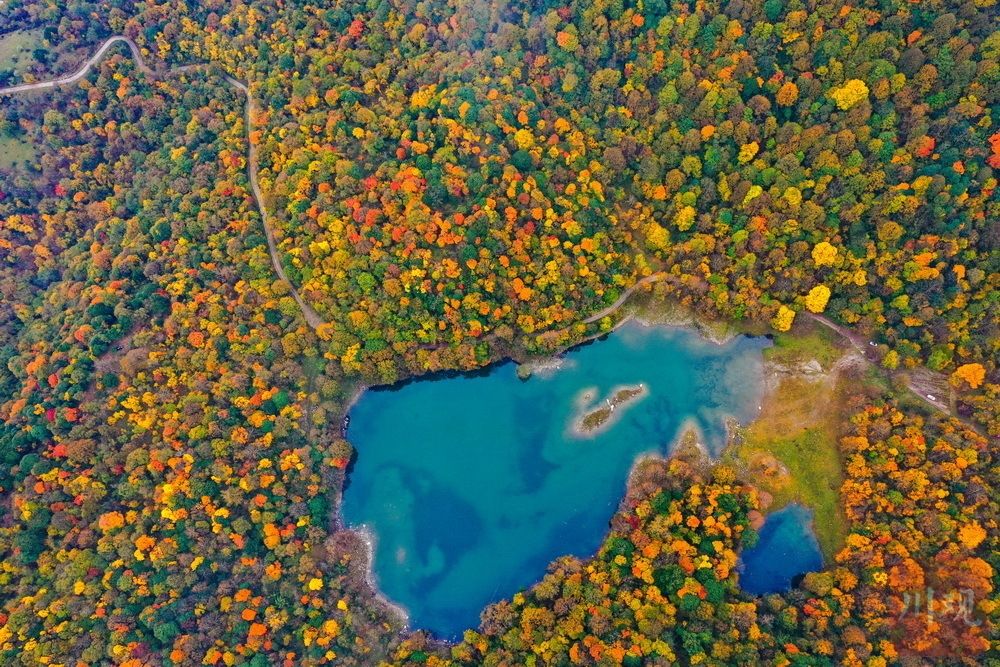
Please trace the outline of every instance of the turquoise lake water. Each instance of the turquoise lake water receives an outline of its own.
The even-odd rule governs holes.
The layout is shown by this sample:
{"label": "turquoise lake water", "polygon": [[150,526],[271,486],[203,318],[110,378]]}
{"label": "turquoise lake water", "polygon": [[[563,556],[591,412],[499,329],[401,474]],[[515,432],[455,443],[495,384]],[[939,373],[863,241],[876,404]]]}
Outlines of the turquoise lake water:
{"label": "turquoise lake water", "polygon": [[823,561],[818,542],[812,528],[812,511],[800,505],[792,504],[769,515],[760,530],[760,541],[751,549],[744,550],[740,558],[740,585],[747,592],[758,595],[786,591],[790,589],[795,579],[800,575],[822,569]]}
{"label": "turquoise lake water", "polygon": [[[499,364],[482,373],[429,379],[365,392],[351,412],[350,440],[358,452],[344,492],[343,513],[348,526],[368,528],[375,542],[374,570],[380,591],[409,612],[411,628],[427,629],[440,638],[458,638],[464,629],[477,627],[482,608],[540,580],[549,562],[562,555],[589,556],[596,553],[623,492],[627,475],[637,456],[648,452],[665,453],[686,421],[698,426],[709,449],[716,453],[724,444],[726,414],[746,423],[757,415],[763,382],[761,349],[770,343],[764,338],[741,337],[719,346],[687,330],[627,324],[609,336],[567,352],[560,370],[520,380],[514,363]],[[581,392],[593,388],[597,407],[620,385],[642,384],[648,395],[616,409],[618,419],[600,434],[580,438],[571,432]]]}

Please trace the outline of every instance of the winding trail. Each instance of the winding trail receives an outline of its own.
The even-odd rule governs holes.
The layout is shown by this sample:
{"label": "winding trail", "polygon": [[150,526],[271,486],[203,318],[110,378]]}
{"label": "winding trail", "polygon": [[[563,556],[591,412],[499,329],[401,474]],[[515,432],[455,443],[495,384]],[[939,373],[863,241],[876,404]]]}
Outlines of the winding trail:
{"label": "winding trail", "polygon": [[[944,413],[957,417],[966,423],[975,427],[971,422],[959,416],[952,406],[954,399],[953,390],[947,385],[947,379],[935,377],[939,374],[923,368],[915,372],[921,377],[916,378],[908,374],[904,377],[906,387],[923,402]],[[808,312],[803,313],[812,320],[832,330],[851,343],[865,361],[873,366],[881,368],[881,357],[875,345],[856,332],[834,322],[825,316]],[[945,401],[945,390],[948,394]],[[934,389],[935,385],[941,389]],[[928,393],[934,390],[934,394]]]}
{"label": "winding trail", "polygon": [[849,341],[854,348],[860,353],[862,357],[870,363],[875,363],[879,362],[879,357],[873,346],[865,344],[864,338],[858,334],[842,326],[837,324],[828,318],[822,315],[804,311],[806,316],[816,322],[832,330]]}
{"label": "winding trail", "polygon": [[601,310],[582,320],[582,323],[589,324],[597,321],[613,313],[621,307],[637,290],[664,279],[669,275],[665,272],[658,272],[645,277],[641,279],[625,290],[615,302]]}
{"label": "winding trail", "polygon": [[[958,415],[954,407],[955,399],[953,390],[949,387],[946,379],[927,369],[920,369],[913,374],[905,374],[903,379],[906,388],[922,401],[932,407],[951,416],[955,416],[972,427],[977,428],[970,421]],[[881,369],[881,356],[876,345],[854,330],[836,323],[822,315],[804,311],[804,315],[821,325],[830,329],[849,342],[863,360],[874,367]],[[661,271],[642,278],[624,291],[614,303],[582,320],[583,324],[591,324],[611,315],[627,302],[635,292],[667,277],[668,273]]]}
{"label": "winding trail", "polygon": [[[279,279],[287,285],[307,324],[315,330],[327,324],[312,307],[305,302],[289,279],[281,263],[271,221],[264,205],[264,199],[258,180],[259,162],[257,148],[251,138],[256,103],[247,85],[225,73],[224,79],[245,96],[245,122],[247,129],[247,172],[252,192],[260,214],[273,267]],[[0,96],[51,89],[79,81],[97,64],[114,45],[121,42],[127,45],[140,71],[152,78],[206,68],[210,65],[203,63],[179,66],[156,72],[146,64],[136,43],[130,38],[123,35],[109,37],[88,60],[74,73],[45,81],[0,88]],[[857,333],[821,315],[805,312],[812,320],[834,331],[850,342],[868,363],[877,366],[881,360],[876,348]],[[615,302],[582,320],[583,324],[591,324],[611,315],[627,302],[635,292],[668,277],[667,273],[661,271],[642,278],[624,291]],[[924,402],[948,414],[954,414],[949,402],[927,393],[928,383],[907,378],[906,386]]]}
{"label": "winding trail", "polygon": [[[280,280],[287,285],[307,324],[314,330],[327,323],[302,298],[287,276],[281,264],[271,222],[266,210],[258,178],[259,162],[257,149],[250,136],[256,111],[256,103],[247,85],[225,73],[225,80],[245,96],[245,122],[247,129],[247,171],[253,196],[260,214],[273,267]],[[140,71],[152,78],[176,74],[209,67],[208,62],[174,67],[157,72],[146,64],[137,45],[131,38],[117,34],[107,39],[98,49],[76,72],[43,82],[21,84],[0,89],[0,96],[52,89],[60,86],[72,84],[82,79],[105,55],[115,44],[122,43],[127,45]]]}
{"label": "winding trail", "polygon": [[287,284],[306,321],[315,330],[326,322],[303,300],[287,276],[281,264],[274,235],[269,216],[263,204],[263,197],[258,179],[259,164],[257,148],[250,136],[250,132],[253,126],[253,118],[256,112],[256,103],[247,86],[230,75],[225,75],[225,80],[244,94],[246,99],[245,112],[245,119],[247,130],[248,153],[247,168],[249,181],[262,219],[266,239],[273,266],[278,277]]}

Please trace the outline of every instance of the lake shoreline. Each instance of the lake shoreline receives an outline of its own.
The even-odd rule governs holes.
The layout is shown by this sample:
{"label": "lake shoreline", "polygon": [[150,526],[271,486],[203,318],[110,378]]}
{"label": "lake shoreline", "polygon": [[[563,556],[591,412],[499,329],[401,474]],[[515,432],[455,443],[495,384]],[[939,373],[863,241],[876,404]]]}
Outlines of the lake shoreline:
{"label": "lake shoreline", "polygon": [[[729,345],[708,340],[695,328],[649,322],[630,316],[617,324],[622,333],[602,332],[566,348],[567,357],[550,356],[541,370],[552,374],[527,384],[504,359],[474,373],[436,373],[431,382],[405,381],[365,394],[366,385],[348,388],[357,466],[348,471],[338,507],[345,528],[358,531],[368,556],[366,580],[395,616],[446,641],[473,625],[496,580],[528,589],[545,573],[534,561],[567,555],[589,557],[606,531],[608,514],[619,502],[645,460],[652,456],[663,461],[683,453],[709,464],[732,439],[731,421],[752,421],[763,384],[761,350],[768,342],[761,338],[729,338]],[[560,537],[535,543],[524,532]],[[392,558],[393,553],[411,555],[405,564]],[[497,551],[495,544],[522,546]],[[521,495],[511,504],[511,489]],[[500,591],[506,597],[518,589]],[[599,338],[602,345],[585,345]]]}
{"label": "lake shoreline", "polygon": [[521,356],[518,352],[508,353],[478,368],[469,370],[445,369],[417,375],[408,376],[389,383],[370,383],[358,382],[338,413],[338,421],[342,421],[367,390],[390,390],[401,388],[409,383],[466,376],[490,372],[493,368],[508,363],[516,364],[519,378],[526,380],[537,374],[544,378],[565,368],[565,354],[607,336],[630,323],[634,323],[647,328],[658,328],[688,331],[717,346],[724,346],[740,336],[759,337],[755,334],[730,330],[724,336],[711,330],[708,323],[691,316],[658,321],[645,314],[629,313],[607,330],[591,333],[548,354],[533,356]]}
{"label": "lake shoreline", "polygon": [[720,333],[710,328],[710,322],[700,320],[691,315],[674,318],[667,317],[662,320],[655,319],[647,313],[629,313],[607,330],[591,333],[577,341],[549,354],[527,357],[520,360],[512,355],[495,363],[511,361],[518,365],[519,378],[526,380],[537,373],[543,376],[548,373],[558,372],[563,366],[565,354],[579,347],[593,342],[611,334],[629,323],[634,323],[646,328],[659,328],[692,332],[704,340],[717,346],[723,346],[741,336],[756,337],[769,337],[733,330],[727,325],[726,333]]}
{"label": "lake shoreline", "polygon": [[379,587],[374,568],[375,548],[377,537],[374,531],[366,524],[346,528],[357,534],[365,546],[365,579],[366,583],[372,591],[376,600],[387,608],[400,622],[403,630],[410,630],[410,614],[404,606],[389,599]]}
{"label": "lake shoreline", "polygon": [[[493,367],[509,362],[516,364],[518,373],[522,380],[526,380],[536,373],[545,377],[562,369],[565,353],[611,334],[631,321],[646,327],[660,327],[693,331],[707,341],[720,346],[728,343],[741,336],[773,338],[770,333],[753,333],[761,329],[753,326],[754,321],[745,321],[746,326],[740,327],[741,322],[700,317],[692,310],[656,295],[652,295],[637,306],[624,303],[620,309],[626,313],[608,329],[591,333],[548,354],[534,356],[522,354],[523,350],[507,350],[499,357],[476,369],[466,370],[446,369],[408,376],[389,383],[367,383],[359,382],[337,415],[339,422],[344,419],[366,390],[392,388],[416,381],[423,381],[440,376],[445,378],[483,372]],[[659,301],[659,307],[652,308],[651,300]]]}

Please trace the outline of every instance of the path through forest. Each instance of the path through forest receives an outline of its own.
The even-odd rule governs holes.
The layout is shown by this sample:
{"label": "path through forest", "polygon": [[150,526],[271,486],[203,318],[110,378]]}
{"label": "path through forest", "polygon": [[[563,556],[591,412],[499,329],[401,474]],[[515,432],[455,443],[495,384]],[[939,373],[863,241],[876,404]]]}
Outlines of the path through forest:
{"label": "path through forest", "polygon": [[[958,414],[953,406],[955,402],[953,392],[945,377],[925,368],[917,368],[904,377],[906,387],[922,401],[936,409],[950,415]],[[803,314],[818,323],[834,331],[850,343],[859,354],[860,358],[876,367],[881,367],[881,356],[876,345],[852,329],[836,323],[823,315],[805,312]],[[582,320],[586,324],[593,323],[611,315],[627,302],[635,292],[665,278],[669,274],[661,271],[642,278],[624,291],[614,303]]]}
{"label": "path through forest", "polygon": [[[947,414],[954,414],[951,406],[954,402],[953,392],[945,377],[921,366],[904,377],[906,387],[925,403]],[[877,347],[873,341],[867,341],[856,332],[836,323],[823,315],[806,312],[806,315],[814,321],[834,331],[850,342],[853,346],[869,364],[880,367],[882,359]]]}
{"label": "path through forest", "polygon": [[[259,163],[257,149],[250,136],[254,116],[256,112],[256,103],[247,85],[227,74],[224,79],[246,97],[245,116],[248,143],[247,166],[248,176],[254,198],[262,220],[269,252],[276,275],[286,284],[309,326],[316,329],[326,322],[305,302],[287,276],[280,261],[277,245],[270,219],[264,206],[264,201],[258,178]],[[17,85],[0,89],[0,95],[9,95],[33,91],[49,89],[79,81],[96,65],[111,47],[122,41],[128,46],[139,69],[148,76],[156,77],[157,73],[146,64],[136,43],[126,36],[119,35],[108,38],[77,72],[47,81]],[[835,331],[851,343],[866,361],[877,366],[880,361],[877,348],[857,333],[820,315],[805,313],[813,320]],[[642,278],[624,291],[614,303],[582,320],[583,324],[589,324],[611,315],[627,302],[636,291],[667,277],[666,272],[658,272]],[[907,387],[922,400],[937,409],[952,414],[949,402],[944,395],[939,396],[929,393],[928,388],[942,384],[919,380],[924,376],[918,373],[907,379]],[[165,69],[162,74],[174,74],[208,66],[204,64],[194,64]]]}
{"label": "path through forest", "polygon": [[[258,158],[257,149],[250,136],[256,108],[255,101],[246,85],[229,75],[225,75],[226,81],[242,93],[246,97],[245,114],[248,147],[247,162],[248,176],[255,201],[261,217],[269,252],[275,272],[282,281],[287,285],[303,316],[309,326],[316,329],[326,322],[302,299],[297,290],[288,278],[281,264],[273,230],[265,206],[258,179]],[[129,37],[118,35],[107,39],[93,55],[74,73],[46,81],[16,85],[10,87],[0,88],[0,96],[49,89],[78,82],[99,62],[111,47],[118,43],[126,43],[138,67],[145,75],[155,78],[159,75],[146,64],[136,43]],[[165,69],[161,74],[175,74],[208,67],[208,64],[202,63]]]}
{"label": "path through forest", "polygon": [[645,277],[639,280],[634,284],[625,290],[617,300],[612,304],[581,321],[585,324],[589,324],[597,321],[613,313],[625,303],[632,295],[637,290],[663,279],[667,276],[667,272],[659,272]]}

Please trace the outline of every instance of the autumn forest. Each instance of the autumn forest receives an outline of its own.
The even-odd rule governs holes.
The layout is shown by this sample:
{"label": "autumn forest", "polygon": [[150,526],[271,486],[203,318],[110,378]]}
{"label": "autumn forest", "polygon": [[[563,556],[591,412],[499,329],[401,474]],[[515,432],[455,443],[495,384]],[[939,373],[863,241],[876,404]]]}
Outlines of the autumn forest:
{"label": "autumn forest", "polygon": [[[1000,665],[1000,336],[1000,8],[995,0],[905,2],[901,0],[570,0],[565,3],[474,0],[16,0],[0,4],[0,665],[866,665]],[[338,502],[356,452],[341,431],[345,412],[359,390],[444,371],[472,371],[504,359],[538,359],[612,329],[634,303],[669,304],[700,319],[787,341],[819,328],[857,361],[838,386],[829,450],[842,478],[833,492],[843,531],[828,563],[787,592],[757,597],[741,590],[736,564],[770,498],[749,467],[684,451],[637,466],[596,556],[553,561],[534,586],[484,609],[480,625],[452,644],[405,624],[371,585],[367,546],[341,519]],[[914,591],[964,591],[969,607],[906,614]],[[80,78],[50,87],[35,86],[79,71]]]}

